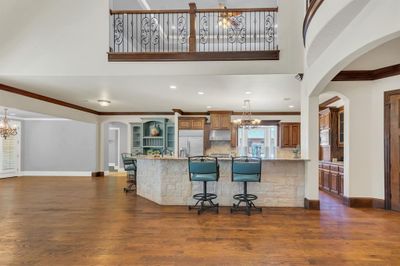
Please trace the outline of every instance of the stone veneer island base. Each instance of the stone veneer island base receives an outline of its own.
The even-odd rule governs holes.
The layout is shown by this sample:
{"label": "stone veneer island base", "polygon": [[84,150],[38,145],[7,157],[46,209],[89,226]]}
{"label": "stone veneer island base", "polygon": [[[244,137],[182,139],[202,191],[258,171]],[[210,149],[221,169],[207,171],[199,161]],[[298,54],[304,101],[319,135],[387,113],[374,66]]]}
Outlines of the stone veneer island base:
{"label": "stone veneer island base", "polygon": [[[192,197],[194,194],[202,192],[202,182],[190,182],[188,172],[188,163],[187,159],[173,158],[138,158],[137,163],[138,168],[137,177],[137,194],[161,205],[191,205],[196,202]],[[258,207],[304,207],[305,160],[299,159],[268,159],[262,161],[262,175],[260,183],[248,183],[248,193],[259,196],[255,203]],[[232,196],[243,192],[243,183],[231,182],[231,159],[218,159],[220,167],[220,178],[218,182],[208,182],[208,193],[216,193],[218,197],[215,202],[220,204],[220,206],[231,206],[235,202]]]}

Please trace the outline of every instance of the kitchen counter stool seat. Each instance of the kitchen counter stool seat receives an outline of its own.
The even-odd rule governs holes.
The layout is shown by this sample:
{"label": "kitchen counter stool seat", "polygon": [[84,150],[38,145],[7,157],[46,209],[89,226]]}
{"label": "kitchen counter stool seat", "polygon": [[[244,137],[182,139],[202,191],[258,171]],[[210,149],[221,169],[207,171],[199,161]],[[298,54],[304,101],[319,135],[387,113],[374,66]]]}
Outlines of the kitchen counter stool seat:
{"label": "kitchen counter stool seat", "polygon": [[217,198],[216,194],[207,192],[207,182],[218,181],[219,177],[219,170],[218,159],[210,157],[202,156],[198,156],[194,157],[188,157],[189,177],[190,181],[194,181],[203,182],[203,192],[193,195],[193,198],[197,201],[195,205],[189,206],[189,210],[193,209],[197,209],[199,214],[207,210],[215,210],[218,214],[219,208],[219,204],[212,201]]}
{"label": "kitchen counter stool seat", "polygon": [[[262,211],[262,208],[256,207],[253,201],[257,199],[256,195],[247,193],[247,182],[261,182],[261,166],[262,162],[260,158],[242,157],[232,158],[232,182],[244,182],[244,193],[234,195],[233,198],[238,201],[237,204],[233,204],[233,206],[231,209],[231,213],[238,211],[246,211],[247,215],[251,215],[252,210],[260,212]],[[242,202],[246,205],[241,206]]]}

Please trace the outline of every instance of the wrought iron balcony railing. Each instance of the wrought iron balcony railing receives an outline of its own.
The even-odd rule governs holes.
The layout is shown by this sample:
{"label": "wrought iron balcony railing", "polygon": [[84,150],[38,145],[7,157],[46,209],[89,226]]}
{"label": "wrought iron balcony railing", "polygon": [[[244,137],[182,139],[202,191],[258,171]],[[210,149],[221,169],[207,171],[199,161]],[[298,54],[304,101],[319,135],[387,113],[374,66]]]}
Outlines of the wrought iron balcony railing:
{"label": "wrought iron balcony railing", "polygon": [[202,60],[279,60],[279,53],[277,39],[277,8],[235,9],[199,9],[191,2],[189,10],[128,10],[110,11],[110,22],[111,26],[110,41],[109,61],[125,61]]}

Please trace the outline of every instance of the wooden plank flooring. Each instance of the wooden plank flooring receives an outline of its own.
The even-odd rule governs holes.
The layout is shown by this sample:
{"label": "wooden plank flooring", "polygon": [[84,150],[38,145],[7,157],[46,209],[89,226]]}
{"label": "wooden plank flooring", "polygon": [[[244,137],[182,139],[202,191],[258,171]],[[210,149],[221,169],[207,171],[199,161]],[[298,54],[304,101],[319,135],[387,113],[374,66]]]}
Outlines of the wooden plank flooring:
{"label": "wooden plank flooring", "polygon": [[400,265],[400,213],[381,210],[347,208],[321,193],[321,212],[292,208],[266,208],[261,215],[257,213],[250,217],[240,214],[231,215],[228,208],[222,208],[219,215],[209,213],[199,216],[194,212],[189,212],[186,207],[166,206],[162,207],[132,194],[125,195],[121,190],[125,183],[125,177],[28,177],[0,180],[0,265],[279,265]]}

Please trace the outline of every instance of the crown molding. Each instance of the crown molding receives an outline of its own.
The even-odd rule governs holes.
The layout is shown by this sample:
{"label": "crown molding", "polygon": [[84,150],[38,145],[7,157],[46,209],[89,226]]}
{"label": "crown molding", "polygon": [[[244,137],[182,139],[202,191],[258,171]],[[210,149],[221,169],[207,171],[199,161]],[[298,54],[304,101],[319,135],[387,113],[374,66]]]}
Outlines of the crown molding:
{"label": "crown molding", "polygon": [[398,65],[394,65],[381,68],[373,70],[345,70],[338,73],[332,80],[333,81],[368,81],[377,80],[393,76],[400,75],[400,64],[396,64]]}
{"label": "crown molding", "polygon": [[[54,104],[73,109],[85,112],[94,114],[100,116],[121,116],[144,115],[153,115],[172,116],[176,113],[183,115],[210,115],[210,113],[228,113],[234,115],[242,115],[242,112],[226,111],[219,111],[197,112],[186,112],[179,109],[174,109],[170,112],[101,112],[91,109],[73,104],[35,93],[3,84],[0,83],[0,90],[12,93],[31,98]],[[271,115],[269,116],[278,115],[300,115],[300,112],[252,112],[253,115]]]}

